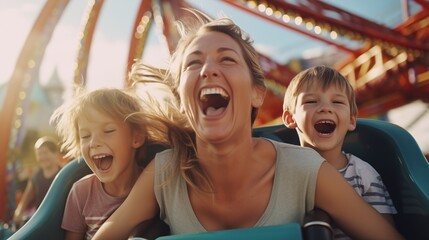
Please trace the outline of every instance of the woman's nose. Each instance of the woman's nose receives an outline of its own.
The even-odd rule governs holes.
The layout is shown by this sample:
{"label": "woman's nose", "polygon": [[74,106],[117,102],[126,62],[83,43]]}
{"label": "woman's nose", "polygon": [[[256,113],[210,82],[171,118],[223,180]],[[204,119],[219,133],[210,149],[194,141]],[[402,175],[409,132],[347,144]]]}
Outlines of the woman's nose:
{"label": "woman's nose", "polygon": [[216,65],[213,61],[206,61],[201,70],[201,77],[206,78],[214,77],[218,77],[219,75],[218,69]]}

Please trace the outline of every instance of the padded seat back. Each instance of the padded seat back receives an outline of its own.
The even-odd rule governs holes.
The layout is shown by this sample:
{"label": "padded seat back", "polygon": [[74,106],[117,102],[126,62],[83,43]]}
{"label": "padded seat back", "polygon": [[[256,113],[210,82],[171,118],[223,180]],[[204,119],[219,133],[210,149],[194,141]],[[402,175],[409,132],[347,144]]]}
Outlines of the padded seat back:
{"label": "padded seat back", "polygon": [[249,240],[258,240],[262,239],[279,240],[287,239],[294,240],[302,240],[301,227],[298,223],[292,223],[290,224],[281,225],[275,226],[269,226],[249,228],[234,229],[200,233],[178,235],[164,236],[157,239],[162,240],[187,240],[191,239],[196,240],[213,240],[217,239],[228,240],[244,239]]}
{"label": "padded seat back", "polygon": [[[63,213],[69,192],[74,182],[86,175],[92,173],[91,171],[83,159],[75,159],[62,168],[55,178],[50,188],[41,204],[37,210],[27,223],[11,236],[10,240],[20,240],[24,239],[28,240],[51,239],[55,240],[64,239],[65,232],[61,228]],[[153,159],[156,153],[166,149],[166,146],[154,144],[147,148],[146,157],[142,158],[141,167],[146,166],[149,161]]]}
{"label": "padded seat back", "polygon": [[20,240],[24,239],[29,240],[50,239],[55,240],[60,239],[64,239],[64,232],[61,228],[61,224],[66,201],[70,190],[74,182],[91,172],[91,171],[83,159],[75,159],[62,168],[55,178],[43,201],[37,210],[27,223],[9,238],[11,240]]}
{"label": "padded seat back", "polygon": [[[379,120],[365,119],[358,119],[356,130],[347,134],[343,148],[345,152],[349,152],[370,163],[380,174],[390,194],[394,204],[399,213],[394,216],[397,229],[408,239],[421,239],[429,236],[429,164],[415,140],[407,131],[400,127],[391,123]],[[285,142],[299,145],[299,139],[295,130],[289,129],[282,125],[263,127],[254,130],[255,136],[261,136]]]}
{"label": "padded seat back", "polygon": [[[398,229],[407,239],[423,239],[429,237],[429,165],[413,137],[405,130],[393,124],[377,120],[363,119],[358,119],[356,130],[347,134],[344,146],[344,150],[353,154],[370,163],[380,174],[391,196],[398,213],[395,217],[395,222]],[[39,208],[30,220],[9,239],[13,240],[28,239],[64,239],[64,232],[60,227],[68,193],[73,183],[91,172],[84,161],[73,160],[62,169],[57,176]],[[288,129],[282,125],[257,128],[254,129],[254,136],[263,137],[299,145],[299,140],[295,130]],[[238,236],[235,234],[251,234],[247,236],[256,236],[257,229],[240,230],[223,232],[231,236]],[[295,235],[297,226],[287,226],[274,227],[276,233],[291,231]],[[165,147],[152,148],[148,159],[152,159],[155,153],[166,148]],[[219,236],[213,233],[204,236],[208,237]],[[271,228],[261,228],[261,233]]]}

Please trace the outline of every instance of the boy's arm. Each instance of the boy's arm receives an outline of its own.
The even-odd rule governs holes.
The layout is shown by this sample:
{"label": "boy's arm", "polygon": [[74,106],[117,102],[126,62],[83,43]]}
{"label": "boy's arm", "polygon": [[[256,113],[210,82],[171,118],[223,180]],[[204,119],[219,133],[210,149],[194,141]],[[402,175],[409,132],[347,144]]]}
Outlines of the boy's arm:
{"label": "boy's arm", "polygon": [[359,196],[356,192],[346,181],[340,173],[329,164],[324,162],[321,167],[318,174],[316,188],[315,205],[329,213],[334,220],[345,233],[355,239],[404,239],[389,222]]}
{"label": "boy's arm", "polygon": [[130,193],[126,199],[122,204],[104,223],[97,232],[93,238],[94,240],[99,239],[127,239],[141,222],[153,218],[158,211],[159,208],[155,197],[154,188],[154,161],[153,159],[140,175]]}

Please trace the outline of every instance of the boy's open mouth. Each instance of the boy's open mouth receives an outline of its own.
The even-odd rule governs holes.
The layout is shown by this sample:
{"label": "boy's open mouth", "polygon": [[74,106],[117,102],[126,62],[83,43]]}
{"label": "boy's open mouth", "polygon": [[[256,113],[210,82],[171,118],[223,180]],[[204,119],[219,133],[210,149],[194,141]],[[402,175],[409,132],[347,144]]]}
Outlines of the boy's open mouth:
{"label": "boy's open mouth", "polygon": [[221,88],[206,88],[201,90],[200,97],[200,106],[204,114],[208,116],[213,116],[222,113],[228,105],[229,103],[230,98],[226,91]]}
{"label": "boy's open mouth", "polygon": [[316,122],[314,126],[317,132],[323,135],[327,135],[331,133],[335,130],[336,126],[335,122],[328,120],[322,120],[317,122]]}
{"label": "boy's open mouth", "polygon": [[92,159],[95,164],[96,164],[97,168],[104,171],[105,170],[109,169],[111,166],[113,161],[113,157],[112,155],[104,154],[98,154],[100,155],[96,155],[92,156]]}

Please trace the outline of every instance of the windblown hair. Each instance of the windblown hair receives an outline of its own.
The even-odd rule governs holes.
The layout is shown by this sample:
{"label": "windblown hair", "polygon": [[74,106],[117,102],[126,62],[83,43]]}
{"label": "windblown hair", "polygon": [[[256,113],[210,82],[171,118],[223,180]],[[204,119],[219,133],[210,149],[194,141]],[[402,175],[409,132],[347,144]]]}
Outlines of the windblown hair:
{"label": "windblown hair", "polygon": [[77,158],[82,156],[80,148],[80,138],[78,122],[78,118],[86,114],[87,111],[91,111],[95,109],[100,112],[129,125],[132,131],[142,133],[146,138],[145,144],[138,150],[145,152],[146,143],[168,143],[161,131],[165,131],[165,127],[160,125],[156,122],[152,121],[150,116],[152,113],[149,109],[145,109],[141,103],[140,99],[132,93],[125,90],[110,88],[104,88],[91,91],[87,91],[80,88],[74,98],[66,102],[54,111],[51,117],[50,122],[55,124],[58,135],[63,139],[61,150],[66,153],[65,157]]}
{"label": "windblown hair", "polygon": [[[179,174],[192,186],[198,186],[197,182],[198,177],[194,177],[195,173],[189,169],[194,169],[194,165],[196,161],[195,134],[190,125],[188,120],[185,115],[180,112],[178,98],[175,94],[173,81],[167,73],[167,70],[158,68],[145,64],[141,60],[137,60],[133,65],[129,75],[129,79],[133,88],[142,99],[143,105],[152,109],[152,114],[146,116],[151,119],[154,123],[158,123],[157,129],[165,135],[171,148],[173,149],[173,157],[174,161],[169,161],[169,164],[166,166],[170,172],[170,180],[160,184],[164,186],[173,179]],[[154,88],[162,92],[154,92]],[[204,181],[203,179],[203,185],[208,185]]]}
{"label": "windblown hair", "polygon": [[[220,32],[230,36],[233,40],[237,42],[243,52],[243,56],[249,69],[253,84],[257,87],[265,91],[266,89],[262,67],[259,62],[257,53],[249,36],[229,18],[225,17],[217,19],[212,19],[206,15],[194,9],[186,9],[194,16],[177,21],[177,27],[181,37],[171,58],[169,69],[166,76],[162,77],[165,84],[169,85],[177,104],[172,104],[175,114],[170,115],[171,123],[165,123],[169,125],[169,139],[175,155],[174,157],[176,166],[174,171],[179,173],[190,186],[200,191],[204,191],[209,192],[213,191],[211,182],[207,175],[201,167],[199,162],[195,145],[195,132],[190,128],[189,123],[185,118],[184,114],[180,114],[180,110],[175,106],[180,106],[180,98],[177,91],[180,81],[184,58],[184,53],[186,49],[192,42],[195,39],[203,34],[210,32]],[[253,124],[257,116],[258,108],[252,107],[251,115],[249,120]],[[185,125],[174,124],[177,119]]]}
{"label": "windblown hair", "polygon": [[167,70],[165,69],[154,67],[143,63],[140,59],[136,59],[134,64],[132,66],[128,76],[131,84],[131,88],[134,90],[135,94],[141,98],[143,102],[151,102],[155,101],[157,103],[167,111],[170,104],[174,105],[178,105],[177,99],[172,90],[172,82],[168,75]]}
{"label": "windblown hair", "polygon": [[291,81],[285,93],[284,97],[283,110],[286,111],[294,112],[295,110],[298,95],[303,91],[312,87],[315,85],[321,87],[324,91],[331,86],[335,86],[344,91],[347,95],[350,106],[350,112],[352,116],[358,116],[358,110],[355,98],[354,90],[352,86],[348,80],[336,70],[326,66],[316,66],[307,69],[297,74]]}
{"label": "windblown hair", "polygon": [[[194,18],[188,18],[177,22],[177,27],[181,37],[173,54],[171,60],[170,72],[174,82],[174,89],[176,89],[180,81],[183,64],[184,53],[186,49],[193,40],[203,34],[210,32],[220,32],[227,35],[237,42],[243,52],[243,56],[250,71],[252,78],[253,84],[261,89],[266,90],[264,74],[258,59],[258,54],[253,45],[253,41],[246,32],[245,32],[229,18],[225,17],[217,19],[213,19],[201,12],[194,9],[186,9],[193,14]],[[251,120],[252,125],[256,119],[258,111],[258,108],[252,107]]]}
{"label": "windblown hair", "polygon": [[[188,120],[185,115],[180,112],[180,98],[177,90],[180,82],[184,53],[186,49],[192,41],[203,34],[210,32],[220,32],[230,36],[233,40],[237,42],[241,49],[245,60],[250,72],[254,86],[266,90],[262,68],[259,63],[257,53],[249,36],[229,18],[223,17],[215,20],[196,10],[192,9],[187,9],[194,16],[177,21],[177,26],[181,37],[172,56],[168,71],[151,67],[138,61],[133,65],[132,70],[129,76],[134,86],[142,84],[141,86],[155,82],[163,84],[163,89],[169,89],[169,96],[162,104],[166,108],[160,107],[161,111],[153,120],[160,122],[168,128],[167,133],[170,144],[174,154],[173,159],[170,163],[174,165],[171,176],[179,173],[190,186],[200,191],[213,191],[211,181],[210,181],[199,163],[196,148],[196,138],[194,130],[191,128]],[[251,123],[253,124],[257,116],[258,109],[251,106],[252,110],[250,118]],[[143,102],[160,102],[149,92],[149,99]],[[169,97],[173,96],[174,100]]]}

